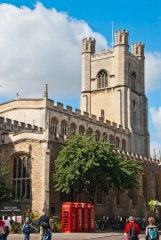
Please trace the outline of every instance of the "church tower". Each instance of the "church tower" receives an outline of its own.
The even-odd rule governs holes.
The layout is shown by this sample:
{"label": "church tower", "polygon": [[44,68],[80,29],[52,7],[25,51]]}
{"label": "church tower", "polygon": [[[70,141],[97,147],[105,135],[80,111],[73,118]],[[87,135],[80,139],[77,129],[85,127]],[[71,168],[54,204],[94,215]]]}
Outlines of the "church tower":
{"label": "church tower", "polygon": [[126,30],[121,31],[119,30],[115,32],[115,40],[114,49],[103,50],[99,53],[95,53],[95,40],[90,38],[88,41],[86,38],[82,40],[82,88],[80,104],[82,113],[87,111],[91,117],[92,114],[104,119],[104,123],[108,119],[111,123],[116,122],[118,127],[120,125],[129,130],[129,138],[127,150],[134,153],[141,154],[145,156],[149,156],[149,141],[148,124],[147,103],[147,99],[145,95],[144,66],[144,43],[132,44],[132,51],[130,54],[128,40],[129,32]]}

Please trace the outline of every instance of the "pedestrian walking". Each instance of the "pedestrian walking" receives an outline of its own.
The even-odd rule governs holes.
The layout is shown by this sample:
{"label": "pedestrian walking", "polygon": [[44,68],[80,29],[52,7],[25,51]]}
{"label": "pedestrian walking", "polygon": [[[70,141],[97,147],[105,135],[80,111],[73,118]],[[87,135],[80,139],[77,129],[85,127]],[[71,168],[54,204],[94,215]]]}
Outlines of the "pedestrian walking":
{"label": "pedestrian walking", "polygon": [[153,217],[149,217],[148,220],[149,225],[146,227],[145,234],[145,239],[147,240],[152,239],[159,240],[159,233],[158,228],[155,224],[155,219]]}
{"label": "pedestrian walking", "polygon": [[3,236],[3,240],[7,240],[7,236],[8,236],[11,230],[10,219],[9,221],[7,214],[6,216],[5,214],[3,222],[4,220],[5,223],[5,234]]}
{"label": "pedestrian walking", "polygon": [[140,228],[138,224],[134,222],[134,218],[135,217],[131,216],[129,218],[129,223],[126,224],[125,229],[125,234],[129,235],[128,236],[128,240],[137,240],[139,239],[138,236],[140,233]]}
{"label": "pedestrian walking", "polygon": [[46,211],[43,211],[41,216],[38,221],[36,228],[38,228],[40,225],[40,240],[43,240],[45,236],[45,234],[49,229],[50,231],[49,217],[47,215]]}

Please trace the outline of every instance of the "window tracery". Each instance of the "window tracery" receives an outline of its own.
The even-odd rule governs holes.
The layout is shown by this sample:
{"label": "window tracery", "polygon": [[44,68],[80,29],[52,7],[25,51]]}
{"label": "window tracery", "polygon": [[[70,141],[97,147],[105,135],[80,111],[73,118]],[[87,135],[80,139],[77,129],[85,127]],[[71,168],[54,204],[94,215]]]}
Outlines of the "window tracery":
{"label": "window tracery", "polygon": [[100,136],[101,134],[99,130],[96,130],[95,133],[95,141],[98,142],[100,141]]}
{"label": "window tracery", "polygon": [[97,78],[97,89],[102,88],[108,87],[108,75],[106,71],[104,70],[102,70],[98,73]]}
{"label": "window tracery", "polygon": [[126,149],[126,140],[124,139],[122,139],[122,150],[125,151]]}
{"label": "window tracery", "polygon": [[147,184],[147,177],[144,173],[142,177],[143,191],[143,195],[145,199],[146,205],[147,207],[148,205],[148,197]]}
{"label": "window tracery", "polygon": [[116,205],[121,205],[121,194],[118,188],[114,187],[114,191],[116,199]]}
{"label": "window tracery", "polygon": [[18,199],[22,201],[25,200],[30,200],[30,186],[31,168],[31,159],[29,156],[25,155],[19,155],[13,158],[13,168],[12,181],[12,185],[13,189],[12,196],[14,199]]}
{"label": "window tracery", "polygon": [[132,188],[131,190],[130,188],[128,193],[130,200],[131,198],[132,204],[132,206],[137,206],[137,189],[136,188]]}
{"label": "window tracery", "polygon": [[57,136],[57,130],[58,122],[59,122],[57,118],[55,117],[54,116],[51,120],[51,122],[50,131],[53,132],[55,137]]}
{"label": "window tracery", "polygon": [[93,130],[90,126],[87,131],[88,134],[93,134]]}
{"label": "window tracery", "polygon": [[133,70],[130,75],[131,81],[131,86],[132,90],[136,91],[136,74]]}
{"label": "window tracery", "polygon": [[119,137],[116,137],[116,148],[118,148],[119,150],[120,141]]}
{"label": "window tracery", "polygon": [[76,129],[77,127],[75,123],[73,123],[75,122],[71,123],[70,128],[70,132],[71,134],[74,133],[72,134],[76,133]]}
{"label": "window tracery", "polygon": [[66,120],[62,120],[61,125],[61,133],[63,136],[67,135],[67,128],[68,124],[67,124]]}
{"label": "window tracery", "polygon": [[102,136],[103,136],[103,142],[109,141],[108,140],[108,136],[106,132],[104,132]]}
{"label": "window tracery", "polygon": [[109,137],[109,142],[112,144],[114,144],[114,137],[111,133]]}
{"label": "window tracery", "polygon": [[85,127],[82,125],[80,125],[79,128],[79,134],[84,134],[85,132]]}

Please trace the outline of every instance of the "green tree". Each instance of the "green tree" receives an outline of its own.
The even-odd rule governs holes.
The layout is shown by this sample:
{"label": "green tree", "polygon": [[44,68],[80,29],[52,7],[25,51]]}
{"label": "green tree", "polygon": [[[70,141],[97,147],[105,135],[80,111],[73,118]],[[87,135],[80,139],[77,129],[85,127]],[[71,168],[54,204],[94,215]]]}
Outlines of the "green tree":
{"label": "green tree", "polygon": [[7,201],[11,199],[11,189],[8,185],[9,169],[9,167],[8,166],[4,166],[2,163],[2,155],[0,155],[0,202],[2,202]]}
{"label": "green tree", "polygon": [[132,159],[128,159],[123,156],[123,154],[117,154],[113,144],[112,145],[107,142],[99,142],[93,141],[94,136],[86,134],[87,135],[73,135],[69,137],[66,141],[59,154],[55,162],[55,172],[53,175],[53,179],[56,183],[55,188],[63,192],[69,193],[72,186],[78,194],[84,192],[89,193],[92,204],[94,202],[94,198],[97,188],[100,188],[103,192],[107,194],[109,190],[113,189],[115,185],[121,193],[127,190],[137,186],[139,182],[136,176],[142,172],[142,168],[140,163],[136,160]]}

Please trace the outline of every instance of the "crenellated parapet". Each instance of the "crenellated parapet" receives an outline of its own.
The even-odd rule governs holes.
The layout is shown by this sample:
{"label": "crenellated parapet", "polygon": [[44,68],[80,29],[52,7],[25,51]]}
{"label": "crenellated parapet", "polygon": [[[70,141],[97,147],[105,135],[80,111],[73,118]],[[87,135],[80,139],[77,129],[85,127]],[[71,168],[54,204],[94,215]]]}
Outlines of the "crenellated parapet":
{"label": "crenellated parapet", "polygon": [[111,129],[112,131],[115,130],[119,130],[117,131],[122,132],[128,134],[128,129],[124,129],[122,125],[118,125],[117,123],[111,122],[109,120],[105,120],[105,119],[101,117],[97,117],[96,115],[91,114],[91,117],[88,112],[83,112],[83,114],[81,114],[81,110],[77,109],[75,109],[74,113],[72,107],[67,105],[65,109],[63,104],[59,102],[58,101],[56,106],[53,106],[54,110],[59,111],[62,113],[64,113],[66,115],[68,114],[69,117],[72,117],[88,121],[98,125],[102,125],[103,127],[107,127]]}
{"label": "crenellated parapet", "polygon": [[25,122],[19,122],[15,120],[10,119],[8,118],[0,117],[0,130],[4,130],[8,132],[20,132],[24,130],[29,130],[42,132],[43,130],[43,128],[33,125],[24,123]]}
{"label": "crenellated parapet", "polygon": [[112,57],[114,53],[114,50],[112,49],[104,49],[100,51],[100,52],[92,54],[91,59],[94,59],[94,61],[97,57],[98,59],[104,57],[102,58],[107,57]]}
{"label": "crenellated parapet", "polygon": [[158,166],[159,167],[158,165],[161,164],[161,159],[152,158],[148,158],[139,154],[135,154],[127,151],[123,151],[122,149],[122,151],[118,149],[117,152],[119,154],[123,154],[123,156],[128,158],[129,159],[134,159],[139,161],[145,164],[153,164]]}

